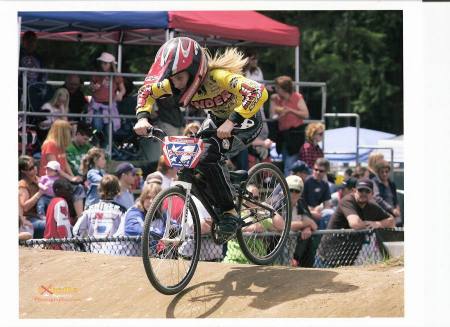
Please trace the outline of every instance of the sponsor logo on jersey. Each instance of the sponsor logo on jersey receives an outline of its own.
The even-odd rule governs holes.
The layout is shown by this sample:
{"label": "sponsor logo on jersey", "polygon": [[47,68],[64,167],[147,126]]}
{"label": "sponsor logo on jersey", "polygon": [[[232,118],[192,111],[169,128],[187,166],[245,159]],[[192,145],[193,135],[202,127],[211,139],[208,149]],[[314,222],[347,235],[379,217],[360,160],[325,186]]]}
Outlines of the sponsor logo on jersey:
{"label": "sponsor logo on jersey", "polygon": [[191,105],[195,107],[197,109],[208,109],[216,107],[223,105],[227,103],[234,98],[232,94],[226,90],[223,90],[220,94],[212,98],[208,98],[199,100],[191,101]]}
{"label": "sponsor logo on jersey", "polygon": [[242,105],[244,109],[251,111],[255,106],[262,95],[261,89],[258,84],[254,83],[242,83],[239,91],[240,93],[243,97]]}

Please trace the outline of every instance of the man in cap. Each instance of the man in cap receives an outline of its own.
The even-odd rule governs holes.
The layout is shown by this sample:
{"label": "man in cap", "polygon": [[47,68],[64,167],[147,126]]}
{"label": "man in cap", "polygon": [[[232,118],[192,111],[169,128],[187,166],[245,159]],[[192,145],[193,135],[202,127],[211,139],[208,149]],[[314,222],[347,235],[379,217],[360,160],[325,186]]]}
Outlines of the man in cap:
{"label": "man in cap", "polygon": [[335,213],[328,224],[328,229],[333,229],[350,228],[355,229],[378,228],[395,228],[395,222],[394,218],[381,208],[373,199],[373,182],[369,179],[364,178],[358,180],[356,184],[356,188],[342,199]]}
{"label": "man in cap", "polygon": [[134,205],[134,197],[130,190],[135,181],[136,172],[137,170],[131,163],[127,162],[123,162],[117,166],[115,171],[115,175],[119,180],[120,189],[120,193],[115,197],[114,201],[127,209]]}
{"label": "man in cap", "polygon": [[[342,199],[335,213],[328,224],[328,229],[354,229],[359,230],[364,229],[395,228],[395,222],[394,218],[381,208],[373,199],[373,182],[369,179],[364,178],[358,180],[353,191]],[[314,263],[314,267],[335,267],[343,265],[352,265],[357,258],[365,240],[365,234],[338,234],[332,234],[324,235],[321,240]]]}

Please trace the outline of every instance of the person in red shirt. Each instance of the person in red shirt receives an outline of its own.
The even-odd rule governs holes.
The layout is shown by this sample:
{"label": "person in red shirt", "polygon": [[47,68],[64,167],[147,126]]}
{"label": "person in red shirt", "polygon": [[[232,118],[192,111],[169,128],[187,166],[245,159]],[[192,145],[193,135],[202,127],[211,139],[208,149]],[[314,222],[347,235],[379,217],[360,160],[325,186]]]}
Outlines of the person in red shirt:
{"label": "person in red shirt", "polygon": [[[82,183],[82,176],[74,176],[74,175],[67,160],[66,149],[71,143],[71,127],[69,122],[64,120],[58,119],[52,124],[46,139],[43,144],[41,150],[41,156],[39,174],[41,176],[45,175],[46,166],[49,161],[57,161],[60,165],[59,175],[64,178],[73,183]],[[79,185],[74,190],[73,203],[78,216],[82,214],[83,210],[83,200],[85,197],[83,186]]]}
{"label": "person in red shirt", "polygon": [[[105,76],[93,76],[91,79],[92,98],[88,107],[88,114],[118,115],[117,101],[121,101],[126,92],[124,81],[121,76],[114,76],[112,80],[112,100],[110,104],[110,80],[111,76]],[[99,64],[99,70],[102,72],[117,72],[115,58],[111,53],[103,52],[100,57],[96,58]],[[102,132],[106,137],[108,134],[108,125],[109,119],[101,117],[92,117],[92,127],[97,130]],[[113,132],[117,131],[120,127],[120,118],[113,118]]]}
{"label": "person in red shirt", "polygon": [[53,187],[55,197],[51,200],[46,213],[46,225],[44,235],[44,239],[55,238],[68,238],[72,237],[72,226],[75,221],[73,220],[74,209],[70,210],[70,204],[73,192],[71,183],[67,179],[60,178],[54,182]]}
{"label": "person in red shirt", "polygon": [[304,141],[304,119],[309,118],[309,111],[301,93],[294,91],[294,86],[291,78],[287,76],[280,76],[275,79],[275,93],[271,97],[271,104],[270,109],[272,118],[278,119],[278,129],[280,133],[280,137],[277,141],[277,150],[280,149],[283,156],[284,168],[285,176],[289,175],[290,169],[294,162],[298,160],[298,152]]}

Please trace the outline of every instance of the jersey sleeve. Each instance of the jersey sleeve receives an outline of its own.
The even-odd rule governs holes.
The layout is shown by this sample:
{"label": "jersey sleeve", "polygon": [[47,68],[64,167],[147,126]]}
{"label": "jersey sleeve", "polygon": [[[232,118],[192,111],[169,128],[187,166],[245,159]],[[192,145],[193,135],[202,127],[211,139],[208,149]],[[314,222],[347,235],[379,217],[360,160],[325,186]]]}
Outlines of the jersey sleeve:
{"label": "jersey sleeve", "polygon": [[69,209],[67,205],[66,201],[60,201],[55,205],[54,212],[54,217],[56,224],[58,236],[60,238],[68,237],[67,225],[69,218]]}
{"label": "jersey sleeve", "polygon": [[220,86],[238,97],[239,101],[239,105],[235,107],[234,112],[230,115],[229,119],[236,123],[241,123],[246,118],[253,117],[261,108],[268,97],[267,91],[263,85],[245,77],[239,74],[232,73],[226,70],[216,69],[211,72],[212,76]]}
{"label": "jersey sleeve", "polygon": [[75,236],[79,236],[83,237],[88,236],[88,224],[89,224],[87,212],[85,210],[82,215],[77,221],[73,228],[73,233]]}
{"label": "jersey sleeve", "polygon": [[164,79],[163,81],[155,83],[150,83],[144,82],[144,85],[139,89],[137,97],[137,101],[136,114],[138,119],[144,117],[148,118],[152,110],[152,108],[156,100],[162,97],[168,96],[172,96],[172,91],[169,79]]}

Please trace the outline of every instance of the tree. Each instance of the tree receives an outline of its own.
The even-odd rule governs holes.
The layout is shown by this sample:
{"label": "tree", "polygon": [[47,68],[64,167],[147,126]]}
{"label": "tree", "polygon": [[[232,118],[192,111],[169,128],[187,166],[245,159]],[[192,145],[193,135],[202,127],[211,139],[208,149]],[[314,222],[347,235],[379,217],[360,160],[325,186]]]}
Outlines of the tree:
{"label": "tree", "polygon": [[[283,12],[263,12],[263,13],[282,22],[299,27],[301,34],[301,80],[310,81],[325,81],[327,85],[327,112],[331,112],[334,106],[338,112],[354,112],[361,115],[361,126],[399,134],[403,133],[403,52],[402,11],[297,11]],[[292,71],[294,60],[285,55],[286,59],[282,65],[266,65],[269,69],[273,66],[275,75]],[[268,61],[279,61],[272,48],[261,58],[262,66]]]}

